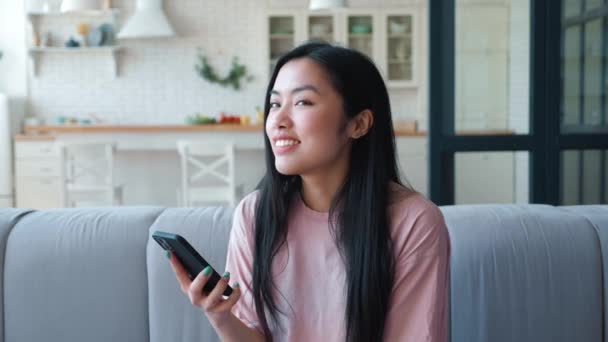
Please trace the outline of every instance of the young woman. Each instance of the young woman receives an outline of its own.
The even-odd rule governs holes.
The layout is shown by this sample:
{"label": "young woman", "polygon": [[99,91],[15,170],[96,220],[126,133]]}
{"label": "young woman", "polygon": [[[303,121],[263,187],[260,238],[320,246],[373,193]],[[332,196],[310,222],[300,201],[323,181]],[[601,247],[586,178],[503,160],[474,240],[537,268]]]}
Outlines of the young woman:
{"label": "young woman", "polygon": [[[265,105],[265,143],[267,172],[257,191],[245,197],[236,209],[228,250],[226,273],[210,294],[204,295],[201,290],[208,278],[208,269],[190,281],[177,260],[170,258],[183,292],[188,295],[192,303],[202,309],[223,341],[415,341],[446,342],[449,240],[443,217],[436,206],[400,182],[395,153],[394,136],[388,94],[380,73],[368,58],[356,51],[323,43],[308,43],[294,49],[279,60],[269,83]],[[233,294],[226,299],[221,296],[230,278],[235,281]]]}

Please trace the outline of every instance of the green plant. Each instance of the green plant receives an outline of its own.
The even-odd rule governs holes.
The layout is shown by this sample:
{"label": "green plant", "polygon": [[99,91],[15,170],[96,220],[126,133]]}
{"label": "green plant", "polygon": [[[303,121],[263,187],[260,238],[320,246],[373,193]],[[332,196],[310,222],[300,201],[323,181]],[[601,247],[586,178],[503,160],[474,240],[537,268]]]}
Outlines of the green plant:
{"label": "green plant", "polygon": [[241,86],[241,81],[244,77],[246,81],[250,81],[254,78],[246,73],[248,73],[246,66],[238,62],[238,57],[233,57],[231,69],[225,77],[220,77],[209,63],[207,58],[199,48],[198,57],[198,64],[195,65],[195,69],[198,75],[204,79],[212,83],[216,83],[224,87],[232,86],[235,90],[239,90]]}

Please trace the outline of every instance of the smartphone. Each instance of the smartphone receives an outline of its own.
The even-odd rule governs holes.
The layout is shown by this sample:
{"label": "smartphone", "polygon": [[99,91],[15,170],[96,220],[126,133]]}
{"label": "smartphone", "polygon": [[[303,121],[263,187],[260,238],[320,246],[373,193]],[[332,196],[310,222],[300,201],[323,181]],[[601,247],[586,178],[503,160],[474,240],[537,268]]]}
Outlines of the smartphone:
{"label": "smartphone", "polygon": [[[188,277],[192,280],[206,267],[211,265],[187,242],[187,240],[180,235],[159,231],[155,231],[152,236],[154,239],[164,250],[171,251],[179,260],[188,274]],[[220,279],[220,275],[212,268],[212,274],[202,290],[208,295],[214,288]],[[229,296],[232,292],[232,288],[228,285],[223,294],[225,296]]]}

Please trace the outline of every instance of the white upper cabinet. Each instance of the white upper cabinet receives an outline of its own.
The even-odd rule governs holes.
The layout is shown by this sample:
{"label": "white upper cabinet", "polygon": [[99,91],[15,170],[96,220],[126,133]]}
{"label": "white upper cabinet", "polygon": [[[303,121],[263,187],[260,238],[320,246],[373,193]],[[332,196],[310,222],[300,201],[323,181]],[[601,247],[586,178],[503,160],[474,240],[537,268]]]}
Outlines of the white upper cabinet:
{"label": "white upper cabinet", "polygon": [[418,55],[420,55],[418,44],[420,31],[418,27],[417,9],[370,9],[350,7],[332,11],[310,11],[306,9],[272,9],[267,15],[267,28],[269,59],[269,74],[273,69],[277,58],[295,46],[309,40],[322,40],[355,49],[364,53],[373,60],[381,71],[389,88],[406,87],[416,87]]}
{"label": "white upper cabinet", "polygon": [[413,12],[405,12],[400,12],[384,13],[382,17],[382,26],[384,30],[382,34],[382,48],[384,65],[383,66],[387,81],[393,86],[415,86],[417,78],[418,64],[417,60],[420,53],[418,47],[418,33],[417,18]]}
{"label": "white upper cabinet", "polygon": [[347,47],[360,51],[371,58],[378,63],[379,59],[379,42],[381,38],[378,22],[378,15],[368,11],[362,10],[352,10],[345,14],[345,36],[343,41]]}

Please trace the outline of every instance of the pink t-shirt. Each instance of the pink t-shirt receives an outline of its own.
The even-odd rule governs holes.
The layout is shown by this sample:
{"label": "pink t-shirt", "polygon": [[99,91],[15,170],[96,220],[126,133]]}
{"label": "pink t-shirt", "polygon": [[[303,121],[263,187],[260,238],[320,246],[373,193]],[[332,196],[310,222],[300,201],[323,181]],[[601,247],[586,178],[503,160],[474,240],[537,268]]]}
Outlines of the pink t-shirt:
{"label": "pink t-shirt", "polygon": [[[442,214],[436,206],[421,195],[399,190],[391,195],[388,211],[396,261],[395,278],[385,329],[385,341],[443,342],[447,340],[447,323],[446,319],[449,259],[449,238]],[[306,206],[300,196],[296,196],[289,213],[287,241],[288,249],[283,246],[273,261],[272,270],[274,280],[280,294],[274,296],[279,307],[287,316],[278,313],[283,330],[274,329],[270,326],[275,341],[345,341],[344,315],[346,302],[346,288],[345,267],[330,231],[327,213],[317,212]],[[258,195],[256,191],[242,200],[235,212],[228,250],[226,270],[231,272],[231,282],[238,281],[242,291],[242,296],[232,309],[233,314],[250,327],[262,330],[256,313],[252,295],[253,233],[255,206]]]}

